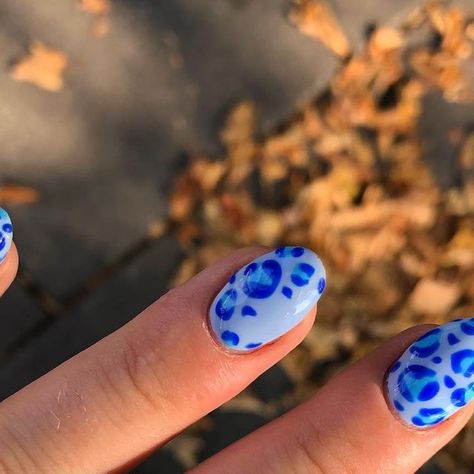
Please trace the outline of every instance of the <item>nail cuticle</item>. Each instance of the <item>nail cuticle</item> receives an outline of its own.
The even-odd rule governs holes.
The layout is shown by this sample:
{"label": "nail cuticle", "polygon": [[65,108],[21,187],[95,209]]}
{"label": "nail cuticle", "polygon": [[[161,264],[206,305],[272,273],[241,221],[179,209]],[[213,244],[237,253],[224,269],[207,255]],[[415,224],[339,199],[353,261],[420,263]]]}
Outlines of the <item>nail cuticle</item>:
{"label": "nail cuticle", "polygon": [[403,424],[418,430],[423,430],[434,427],[446,420],[474,398],[474,367],[474,318],[455,320],[441,326],[432,328],[410,345],[388,370],[385,380],[385,393],[390,409]]}
{"label": "nail cuticle", "polygon": [[324,291],[326,280],[324,266],[315,253],[302,247],[280,247],[275,250],[260,256],[250,262],[231,275],[227,283],[217,295],[210,307],[208,325],[214,340],[231,353],[248,353],[253,352],[275,341],[300,323]]}
{"label": "nail cuticle", "polygon": [[4,209],[0,207],[0,263],[4,260],[9,251],[10,250],[13,236],[13,228],[11,220],[8,214]]}

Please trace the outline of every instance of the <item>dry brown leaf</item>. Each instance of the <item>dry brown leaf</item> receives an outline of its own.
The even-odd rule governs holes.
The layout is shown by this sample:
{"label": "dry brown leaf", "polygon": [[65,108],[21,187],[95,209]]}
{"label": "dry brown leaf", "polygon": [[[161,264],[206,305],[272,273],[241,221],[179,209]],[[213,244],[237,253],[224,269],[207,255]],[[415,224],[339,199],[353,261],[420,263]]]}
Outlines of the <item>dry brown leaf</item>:
{"label": "dry brown leaf", "polygon": [[295,2],[289,16],[290,21],[294,23],[302,32],[320,41],[336,54],[342,57],[348,56],[351,50],[349,42],[342,28],[339,24],[334,14],[327,3],[322,0],[300,0]]}
{"label": "dry brown leaf", "polygon": [[4,185],[0,187],[0,204],[14,205],[19,204],[31,204],[37,202],[39,199],[39,195],[38,191],[33,188],[27,186],[15,185]]}
{"label": "dry brown leaf", "polygon": [[82,10],[91,14],[95,16],[107,15],[111,9],[111,5],[110,0],[77,0],[79,6]]}
{"label": "dry brown leaf", "polygon": [[362,229],[381,225],[394,217],[400,218],[408,225],[420,228],[429,228],[433,225],[436,215],[434,206],[430,203],[417,202],[415,199],[402,199],[398,200],[388,200],[356,208],[352,208],[334,213],[332,217],[327,224],[331,229],[342,231]]}
{"label": "dry brown leaf", "polygon": [[474,20],[471,20],[466,26],[465,32],[468,39],[474,42]]}
{"label": "dry brown leaf", "polygon": [[91,25],[91,29],[93,36],[97,38],[101,38],[107,34],[110,28],[110,20],[108,17],[104,16],[99,16],[93,20]]}
{"label": "dry brown leaf", "polygon": [[460,153],[459,160],[460,164],[464,169],[469,170],[469,169],[474,170],[474,132],[471,132],[465,139]]}
{"label": "dry brown leaf", "polygon": [[101,38],[110,30],[110,21],[109,16],[111,8],[111,4],[110,0],[76,0],[81,10],[88,13],[92,16],[91,31],[94,37]]}
{"label": "dry brown leaf", "polygon": [[461,290],[458,284],[441,281],[429,278],[426,278],[419,281],[410,297],[409,304],[413,311],[423,314],[433,314],[446,315],[455,305],[461,295]]}
{"label": "dry brown leaf", "polygon": [[192,178],[188,174],[180,176],[174,186],[169,202],[169,215],[172,220],[179,221],[185,221],[190,215],[196,204],[196,202],[199,197],[198,191]]}
{"label": "dry brown leaf", "polygon": [[243,101],[236,105],[231,111],[228,117],[225,125],[221,132],[220,137],[223,144],[230,148],[239,145],[240,143],[253,140],[255,129],[256,112],[254,104],[249,101]]}
{"label": "dry brown leaf", "polygon": [[10,75],[14,80],[24,82],[30,82],[41,88],[55,93],[63,88],[63,74],[68,64],[68,60],[65,54],[58,50],[49,47],[36,40],[31,46],[28,54],[13,65],[10,71]]}
{"label": "dry brown leaf", "polygon": [[376,30],[371,36],[368,47],[369,51],[372,55],[376,56],[381,53],[385,53],[394,50],[399,49],[404,45],[404,40],[401,32],[395,28],[391,27],[381,27]]}
{"label": "dry brown leaf", "polygon": [[148,227],[148,236],[153,239],[158,239],[162,237],[168,230],[168,222],[164,220],[160,220],[152,222],[151,222]]}

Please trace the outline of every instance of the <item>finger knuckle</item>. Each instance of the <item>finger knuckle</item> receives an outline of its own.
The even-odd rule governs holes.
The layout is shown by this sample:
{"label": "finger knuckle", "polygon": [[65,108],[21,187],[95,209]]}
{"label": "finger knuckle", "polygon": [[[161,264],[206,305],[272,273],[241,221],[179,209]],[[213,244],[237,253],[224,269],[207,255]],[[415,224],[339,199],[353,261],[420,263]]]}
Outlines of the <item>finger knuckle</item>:
{"label": "finger knuckle", "polygon": [[[173,409],[172,385],[169,362],[158,342],[167,336],[163,333],[167,331],[166,324],[162,327],[157,317],[157,320],[134,332],[125,336],[118,342],[119,348],[112,358],[112,362],[106,363],[104,370],[106,374],[108,384],[119,396],[123,403],[136,406],[140,405],[141,409],[153,414],[159,413],[163,417]],[[174,311],[169,299],[175,296],[167,295],[164,299],[160,299],[160,313]]]}

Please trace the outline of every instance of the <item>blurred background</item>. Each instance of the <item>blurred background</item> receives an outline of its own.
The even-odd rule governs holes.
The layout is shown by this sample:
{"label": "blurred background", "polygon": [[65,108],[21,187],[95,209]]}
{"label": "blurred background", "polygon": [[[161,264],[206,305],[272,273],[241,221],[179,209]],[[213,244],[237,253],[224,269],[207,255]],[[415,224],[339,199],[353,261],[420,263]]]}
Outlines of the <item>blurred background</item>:
{"label": "blurred background", "polygon": [[[304,245],[316,250],[327,264],[329,289],[319,304],[318,323],[303,344],[236,398],[189,429],[133,472],[179,473],[304,400],[337,371],[409,325],[474,315],[474,7],[471,1],[439,2],[376,0],[258,0],[51,0],[47,2],[17,0],[0,4],[0,204],[10,211],[22,260],[18,279],[0,302],[0,395],[2,399],[120,326],[175,284],[183,281],[232,249],[255,243]],[[419,472],[426,473],[471,473],[474,465],[474,422]]]}

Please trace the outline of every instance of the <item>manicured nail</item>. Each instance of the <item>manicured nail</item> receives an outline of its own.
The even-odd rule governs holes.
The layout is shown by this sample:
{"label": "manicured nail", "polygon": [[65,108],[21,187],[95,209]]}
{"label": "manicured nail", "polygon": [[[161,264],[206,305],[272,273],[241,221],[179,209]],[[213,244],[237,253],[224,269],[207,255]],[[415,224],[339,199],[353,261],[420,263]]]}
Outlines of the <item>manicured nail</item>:
{"label": "manicured nail", "polygon": [[426,429],[438,424],[452,415],[474,398],[474,329],[474,318],[455,320],[430,331],[413,343],[394,364],[389,371],[387,379],[387,392],[389,400],[398,416],[406,423],[417,428]]}
{"label": "manicured nail", "polygon": [[215,298],[210,309],[210,324],[217,340],[224,345],[236,351],[250,351],[276,339],[287,332],[303,320],[305,316],[318,300],[323,292],[326,284],[324,266],[315,253],[303,247],[281,247],[257,258],[243,267],[230,277],[228,282]]}
{"label": "manicured nail", "polygon": [[4,259],[8,252],[11,246],[13,234],[13,228],[10,217],[6,211],[2,208],[0,208],[0,262]]}

